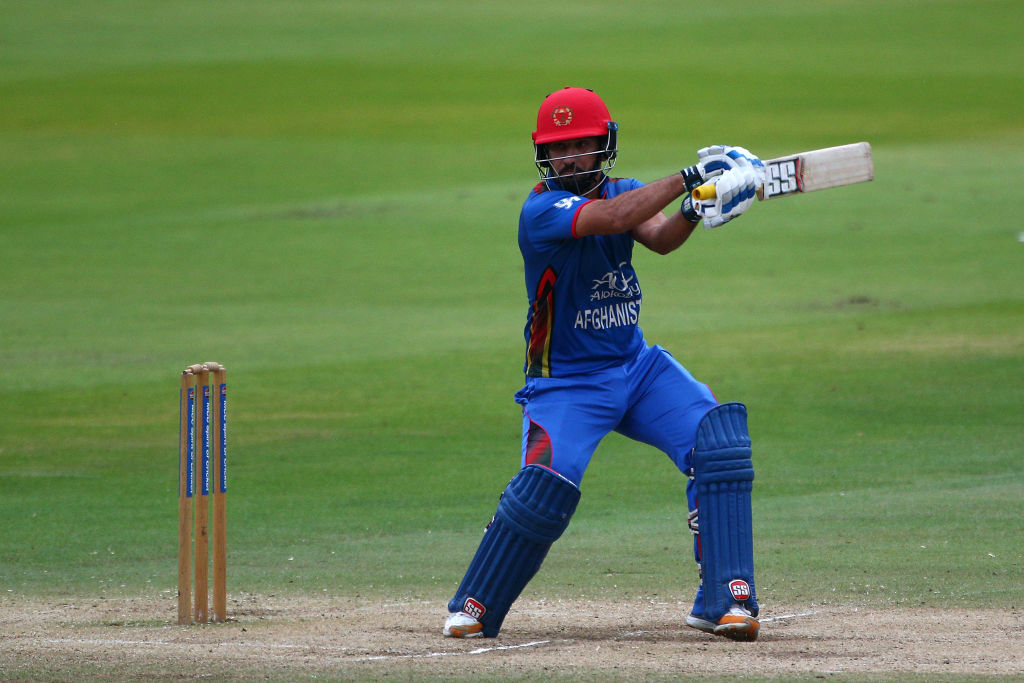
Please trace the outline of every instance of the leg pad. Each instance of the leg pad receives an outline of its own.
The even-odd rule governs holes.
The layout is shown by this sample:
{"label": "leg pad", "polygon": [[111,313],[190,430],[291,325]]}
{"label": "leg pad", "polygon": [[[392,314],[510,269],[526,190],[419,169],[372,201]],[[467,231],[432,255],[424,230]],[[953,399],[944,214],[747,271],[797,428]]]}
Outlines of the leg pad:
{"label": "leg pad", "polygon": [[449,612],[465,611],[483,624],[482,634],[486,637],[496,637],[512,604],[539,569],[551,546],[566,529],[579,501],[580,491],[573,483],[549,469],[539,465],[527,465],[509,483],[502,495],[495,516],[485,531],[482,541],[455,595],[449,603]]}
{"label": "leg pad", "polygon": [[745,408],[740,402],[718,405],[706,415],[698,427],[697,439],[692,459],[699,511],[699,536],[705,617],[713,622],[719,620],[735,602],[742,604],[756,616],[758,612],[754,582],[751,495],[754,474]]}

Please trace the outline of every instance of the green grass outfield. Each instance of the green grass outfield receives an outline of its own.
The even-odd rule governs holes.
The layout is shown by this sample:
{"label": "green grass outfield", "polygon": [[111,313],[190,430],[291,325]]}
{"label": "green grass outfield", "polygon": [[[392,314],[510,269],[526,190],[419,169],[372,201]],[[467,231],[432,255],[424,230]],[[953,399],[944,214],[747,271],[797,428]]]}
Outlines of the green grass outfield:
{"label": "green grass outfield", "polygon": [[[722,399],[748,403],[758,471],[754,507],[761,602],[980,607],[1019,602],[1024,588],[1024,235],[1024,58],[1018,2],[679,2],[493,3],[0,2],[0,593],[7,598],[166,596],[166,621],[174,615],[178,371],[189,363],[212,359],[228,365],[230,385],[229,592],[437,599],[439,612],[459,580],[504,484],[518,469],[519,413],[510,396],[520,386],[525,298],[515,232],[519,204],[535,180],[529,134],[543,95],[566,84],[594,87],[621,124],[619,172],[652,181],[693,162],[697,147],[723,141],[747,146],[764,157],[864,139],[875,145],[874,183],[754,206],[749,215],[715,232],[700,230],[682,250],[668,257],[637,254],[648,340],[666,346]],[[660,453],[613,435],[596,452],[576,519],[528,590],[531,596],[689,597],[695,585],[681,478]]]}

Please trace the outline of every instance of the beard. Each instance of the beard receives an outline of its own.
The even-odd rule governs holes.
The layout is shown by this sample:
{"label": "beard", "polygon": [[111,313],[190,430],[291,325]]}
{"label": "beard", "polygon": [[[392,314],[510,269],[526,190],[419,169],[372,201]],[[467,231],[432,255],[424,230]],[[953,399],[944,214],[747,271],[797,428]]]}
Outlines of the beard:
{"label": "beard", "polygon": [[564,169],[562,174],[550,177],[549,180],[563,190],[582,196],[601,186],[606,177],[601,168],[588,171],[583,171],[574,166]]}

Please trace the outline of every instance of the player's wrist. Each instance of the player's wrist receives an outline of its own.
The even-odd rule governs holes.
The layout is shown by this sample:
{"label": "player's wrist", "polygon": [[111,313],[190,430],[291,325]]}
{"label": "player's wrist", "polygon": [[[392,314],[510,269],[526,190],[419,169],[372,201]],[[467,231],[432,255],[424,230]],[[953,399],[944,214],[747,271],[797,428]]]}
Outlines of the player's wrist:
{"label": "player's wrist", "polygon": [[682,214],[683,218],[691,223],[696,224],[702,218],[696,210],[694,206],[692,196],[688,193],[683,201],[680,209]]}
{"label": "player's wrist", "polygon": [[683,169],[679,172],[683,179],[685,188],[688,193],[704,183],[703,175],[698,165],[693,165]]}

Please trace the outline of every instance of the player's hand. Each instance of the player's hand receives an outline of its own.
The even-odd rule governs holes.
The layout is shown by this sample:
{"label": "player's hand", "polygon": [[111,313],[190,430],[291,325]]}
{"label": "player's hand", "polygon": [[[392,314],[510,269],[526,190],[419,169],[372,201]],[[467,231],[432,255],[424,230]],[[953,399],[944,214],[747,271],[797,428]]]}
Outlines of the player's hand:
{"label": "player's hand", "polygon": [[744,148],[724,145],[715,145],[698,150],[698,163],[680,171],[685,181],[686,190],[690,191],[729,170],[741,165],[749,165],[761,170],[763,175],[763,164],[760,159]]}
{"label": "player's hand", "polygon": [[[709,180],[711,176],[705,174],[704,168],[698,163],[679,171],[683,178],[686,191],[691,192],[696,188],[704,184]],[[720,175],[719,171],[714,175]]]}
{"label": "player's hand", "polygon": [[702,201],[693,200],[692,204],[695,211],[703,220],[706,228],[713,228],[721,226],[747,211],[755,199],[757,190],[763,182],[763,175],[759,176],[751,165],[743,165],[723,172],[714,181],[716,189],[716,198]]}
{"label": "player's hand", "polygon": [[698,164],[705,178],[713,178],[728,170],[741,166],[751,166],[760,174],[762,185],[764,170],[763,163],[758,157],[745,148],[726,145],[714,145],[698,150]]}
{"label": "player's hand", "polygon": [[[692,201],[696,213],[704,219],[705,227],[710,228],[718,227],[746,211],[752,203],[757,190],[763,186],[765,177],[763,162],[746,148],[726,145],[715,145],[703,148],[698,151],[698,165],[703,171],[706,178],[714,179],[717,195],[715,199],[702,202]],[[719,185],[724,175],[744,169],[744,173],[733,175],[724,185]],[[748,188],[752,181],[753,191]]]}
{"label": "player's hand", "polygon": [[725,171],[736,166],[736,161],[726,155],[726,151],[734,148],[722,145],[718,145],[703,148],[698,151],[698,163],[684,169],[680,172],[684,179],[687,192],[703,184],[720,175]]}
{"label": "player's hand", "polygon": [[[742,168],[750,169],[753,173],[754,193],[763,186],[765,175],[762,160],[745,148],[726,145],[713,145],[698,150],[698,163],[681,171],[687,191],[692,191],[702,184],[713,181],[729,171]],[[684,217],[694,223],[704,217],[706,227],[711,228],[717,227],[746,211],[749,205],[732,207],[733,214],[729,214],[729,202],[711,201],[699,202],[687,196],[681,208]]]}
{"label": "player's hand", "polygon": [[[697,150],[697,163],[692,166],[688,166],[679,172],[686,185],[686,191],[690,191],[729,170],[736,167],[736,161],[734,157],[745,156],[749,160],[755,157],[741,147],[733,147],[726,144],[717,144]],[[727,154],[733,150],[733,158]]]}

